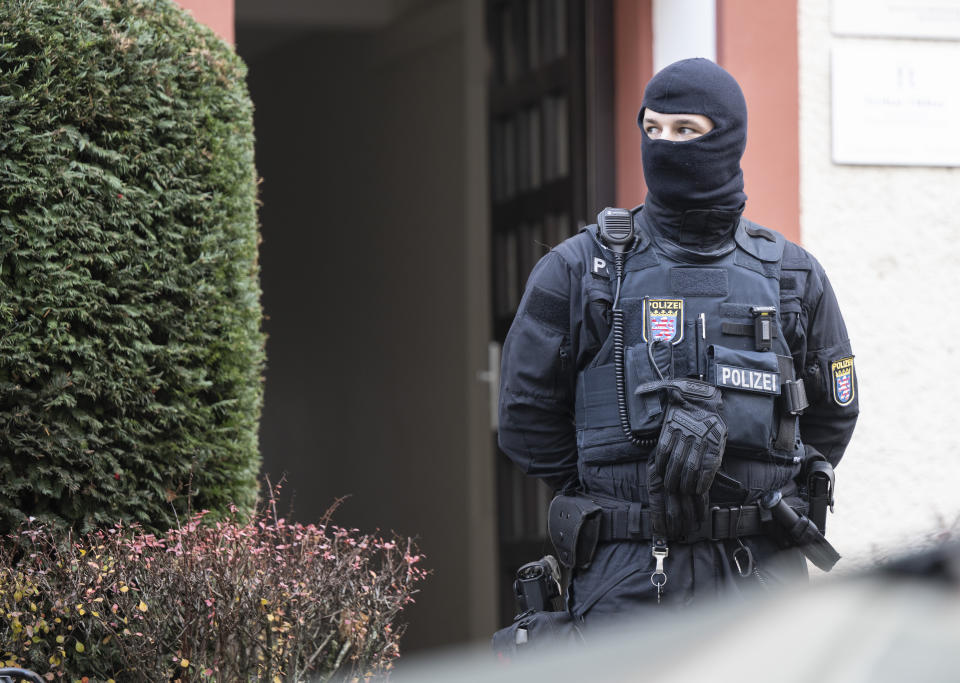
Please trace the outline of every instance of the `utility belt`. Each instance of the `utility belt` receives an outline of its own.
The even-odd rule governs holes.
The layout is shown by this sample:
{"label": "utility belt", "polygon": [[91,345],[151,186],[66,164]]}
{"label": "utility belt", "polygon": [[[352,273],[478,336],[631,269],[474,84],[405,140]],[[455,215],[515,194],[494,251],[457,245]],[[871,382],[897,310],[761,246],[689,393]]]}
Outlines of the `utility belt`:
{"label": "utility belt", "polygon": [[[691,543],[708,540],[724,540],[760,534],[764,532],[760,506],[756,504],[731,507],[711,507],[708,519],[696,530],[686,535],[671,539],[683,543]],[[602,511],[598,541],[637,540],[653,539],[652,526],[652,516],[649,509],[642,508],[639,503],[630,503],[626,509],[606,509]]]}
{"label": "utility belt", "polygon": [[[548,515],[548,532],[557,552],[558,561],[566,567],[586,568],[591,563],[598,542],[654,540],[651,511],[638,503],[600,497],[577,495],[557,495],[551,503]],[[718,541],[765,534],[778,535],[797,547],[819,568],[828,572],[841,557],[807,516],[807,506],[792,507],[784,501],[780,491],[769,493],[760,503],[729,507],[714,506],[701,526],[688,535],[665,540],[688,544],[700,541]]]}

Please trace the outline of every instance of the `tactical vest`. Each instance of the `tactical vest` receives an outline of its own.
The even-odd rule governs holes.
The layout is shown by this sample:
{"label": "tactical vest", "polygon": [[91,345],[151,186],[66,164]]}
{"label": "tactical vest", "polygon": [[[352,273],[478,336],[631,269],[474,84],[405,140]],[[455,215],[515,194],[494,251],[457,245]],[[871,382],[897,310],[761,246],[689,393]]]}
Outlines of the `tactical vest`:
{"label": "tactical vest", "polygon": [[[626,255],[619,301],[624,314],[625,394],[631,433],[636,438],[652,446],[658,436],[664,409],[661,392],[649,389],[658,379],[699,378],[721,388],[723,401],[720,413],[728,427],[727,454],[792,467],[800,461],[802,451],[797,432],[797,415],[805,402],[801,383],[795,381],[790,348],[779,326],[780,268],[785,239],[781,235],[742,218],[735,233],[735,248],[727,254],[705,262],[684,261],[653,244],[639,219],[640,244]],[[618,411],[618,395],[611,334],[591,363],[578,374],[575,418],[580,459],[587,463],[618,462],[645,457],[649,449],[631,442],[624,432]],[[596,226],[590,226],[596,254],[584,277],[598,278],[603,271],[611,288],[617,287],[609,251],[600,247]]]}

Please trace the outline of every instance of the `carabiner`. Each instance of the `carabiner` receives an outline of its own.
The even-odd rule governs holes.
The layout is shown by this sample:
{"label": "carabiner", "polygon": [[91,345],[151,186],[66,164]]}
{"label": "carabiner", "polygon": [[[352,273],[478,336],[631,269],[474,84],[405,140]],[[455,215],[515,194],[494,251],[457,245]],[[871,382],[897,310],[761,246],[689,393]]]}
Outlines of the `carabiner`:
{"label": "carabiner", "polygon": [[[738,538],[737,540],[739,547],[733,551],[733,560],[738,572],[742,578],[746,578],[752,574],[755,566],[753,554],[749,547],[747,546]],[[741,559],[741,554],[745,555],[745,566]]]}

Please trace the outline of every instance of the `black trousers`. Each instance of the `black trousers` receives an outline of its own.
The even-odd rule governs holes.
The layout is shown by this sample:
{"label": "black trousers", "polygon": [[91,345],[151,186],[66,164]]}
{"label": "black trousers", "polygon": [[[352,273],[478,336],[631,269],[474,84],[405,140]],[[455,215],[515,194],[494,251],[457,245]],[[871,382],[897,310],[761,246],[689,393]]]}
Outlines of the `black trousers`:
{"label": "black trousers", "polygon": [[[657,589],[651,580],[656,564],[649,541],[600,543],[589,568],[575,571],[571,581],[568,599],[569,610],[587,626],[610,617],[624,617],[647,609],[674,610],[731,596],[751,594],[757,591],[774,591],[809,580],[806,559],[798,549],[781,549],[771,540],[762,535],[741,539],[752,555],[754,566],[748,567],[746,551],[741,550],[737,540],[713,541],[670,545],[664,568],[667,579],[658,605]],[[740,560],[740,569],[733,558],[736,551]]]}

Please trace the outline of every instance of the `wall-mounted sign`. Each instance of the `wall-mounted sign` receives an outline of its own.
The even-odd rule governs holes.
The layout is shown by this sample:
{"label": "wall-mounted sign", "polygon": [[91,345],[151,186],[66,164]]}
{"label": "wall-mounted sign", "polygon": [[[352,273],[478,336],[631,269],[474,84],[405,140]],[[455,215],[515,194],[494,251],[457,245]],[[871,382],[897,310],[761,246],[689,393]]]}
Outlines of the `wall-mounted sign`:
{"label": "wall-mounted sign", "polygon": [[960,166],[960,43],[879,43],[872,41],[837,41],[832,48],[832,131],[833,162],[846,164]]}
{"label": "wall-mounted sign", "polygon": [[901,37],[909,38],[960,39],[960,0],[832,0],[832,31],[839,35]]}

